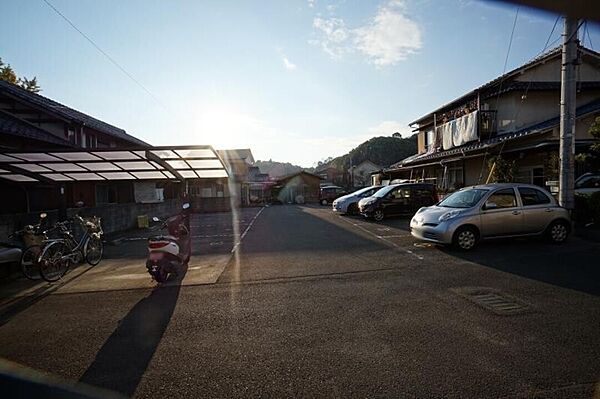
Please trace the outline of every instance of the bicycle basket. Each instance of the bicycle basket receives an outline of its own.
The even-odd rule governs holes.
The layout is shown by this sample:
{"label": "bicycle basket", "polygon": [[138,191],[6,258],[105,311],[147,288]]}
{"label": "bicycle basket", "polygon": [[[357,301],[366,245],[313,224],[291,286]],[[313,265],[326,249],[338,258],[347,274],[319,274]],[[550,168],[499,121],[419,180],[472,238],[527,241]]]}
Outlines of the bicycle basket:
{"label": "bicycle basket", "polygon": [[94,234],[102,235],[103,233],[101,225],[101,218],[99,217],[93,216],[93,217],[85,219],[85,225],[89,233],[91,234],[96,233]]}
{"label": "bicycle basket", "polygon": [[46,236],[41,234],[36,234],[32,231],[25,231],[22,237],[22,238],[26,248],[27,247],[34,245],[41,245],[46,238]]}

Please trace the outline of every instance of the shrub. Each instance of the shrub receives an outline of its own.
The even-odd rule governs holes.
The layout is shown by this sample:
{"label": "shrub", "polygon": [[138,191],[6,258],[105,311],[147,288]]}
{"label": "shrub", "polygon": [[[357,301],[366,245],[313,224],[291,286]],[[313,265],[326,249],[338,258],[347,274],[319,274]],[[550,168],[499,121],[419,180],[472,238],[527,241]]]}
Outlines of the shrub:
{"label": "shrub", "polygon": [[589,212],[591,218],[596,224],[600,224],[600,191],[592,193],[592,195],[588,197],[587,206],[588,206]]}

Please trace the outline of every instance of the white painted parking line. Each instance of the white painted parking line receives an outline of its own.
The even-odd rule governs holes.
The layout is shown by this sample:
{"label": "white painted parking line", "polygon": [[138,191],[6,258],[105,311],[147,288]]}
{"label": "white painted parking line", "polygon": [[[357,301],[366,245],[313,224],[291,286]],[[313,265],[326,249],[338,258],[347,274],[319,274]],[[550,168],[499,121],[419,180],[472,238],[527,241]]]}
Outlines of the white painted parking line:
{"label": "white painted parking line", "polygon": [[231,251],[231,253],[234,253],[238,248],[242,241],[245,237],[248,232],[253,225],[255,221],[262,212],[263,211],[265,207],[261,207],[261,208],[251,220],[250,222],[244,231],[241,235],[239,239],[234,246]]}
{"label": "white painted parking line", "polygon": [[[354,226],[359,228],[367,233],[372,236],[380,240],[384,241],[396,249],[401,250],[407,253],[416,257],[418,259],[423,261],[424,257],[408,249],[404,249],[399,245],[387,239],[392,237],[378,235],[374,233],[368,229],[364,227],[362,223],[354,223],[348,220],[342,218],[342,220]],[[410,235],[405,235],[408,236]]]}

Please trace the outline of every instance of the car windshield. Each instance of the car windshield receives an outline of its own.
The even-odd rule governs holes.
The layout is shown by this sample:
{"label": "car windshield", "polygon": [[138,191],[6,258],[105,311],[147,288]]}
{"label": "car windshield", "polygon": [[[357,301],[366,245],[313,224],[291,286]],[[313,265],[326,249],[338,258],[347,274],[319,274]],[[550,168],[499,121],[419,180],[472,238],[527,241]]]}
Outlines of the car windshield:
{"label": "car windshield", "polygon": [[458,191],[451,194],[439,203],[438,206],[442,207],[455,208],[469,208],[474,206],[478,203],[488,190],[484,189],[468,189]]}
{"label": "car windshield", "polygon": [[374,194],[372,195],[375,197],[382,198],[395,188],[398,187],[395,185],[391,185],[393,186],[387,186],[379,190]]}
{"label": "car windshield", "polygon": [[376,188],[372,187],[368,187],[359,190],[353,193],[351,195],[364,196],[364,197],[372,195]]}

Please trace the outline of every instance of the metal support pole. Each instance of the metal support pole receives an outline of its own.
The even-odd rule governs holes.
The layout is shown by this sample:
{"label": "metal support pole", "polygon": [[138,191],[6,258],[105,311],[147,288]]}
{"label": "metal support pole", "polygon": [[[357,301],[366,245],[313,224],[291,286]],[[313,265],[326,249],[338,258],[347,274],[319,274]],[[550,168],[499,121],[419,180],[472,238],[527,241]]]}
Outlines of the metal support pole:
{"label": "metal support pole", "polygon": [[578,55],[578,21],[571,17],[565,15],[564,24],[562,55],[561,82],[560,121],[560,167],[559,200],[560,205],[569,210],[574,210],[574,168],[575,134],[576,94],[576,67]]}

